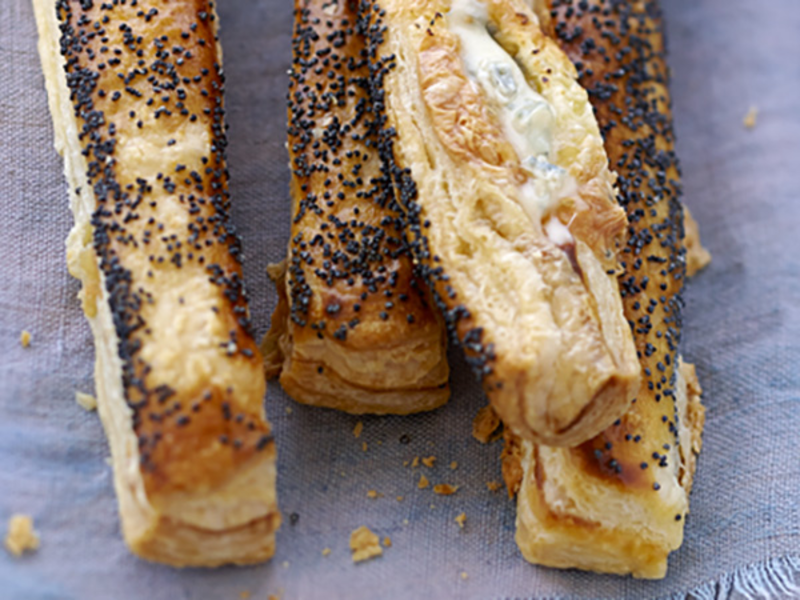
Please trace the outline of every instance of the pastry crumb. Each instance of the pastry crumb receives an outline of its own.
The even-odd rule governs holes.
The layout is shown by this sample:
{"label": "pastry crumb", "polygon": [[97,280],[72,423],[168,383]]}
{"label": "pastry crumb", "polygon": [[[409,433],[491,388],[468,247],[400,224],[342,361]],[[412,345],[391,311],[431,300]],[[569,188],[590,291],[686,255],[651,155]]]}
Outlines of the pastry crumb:
{"label": "pastry crumb", "polygon": [[362,450],[363,452],[367,452],[368,448],[368,446],[366,442],[363,442],[362,445]]}
{"label": "pastry crumb", "polygon": [[486,487],[492,492],[496,492],[498,490],[502,487],[501,483],[497,481],[491,481],[486,483]]}
{"label": "pastry crumb", "polygon": [[466,520],[466,514],[463,512],[454,518],[455,521],[459,526],[462,530],[464,528]]}
{"label": "pastry crumb", "polygon": [[383,494],[380,493],[375,490],[369,490],[367,493],[367,497],[373,499],[383,497]]}
{"label": "pastry crumb", "polygon": [[245,600],[249,599],[251,596],[251,592],[248,590],[242,590],[244,591],[240,592],[239,597],[240,599]]}
{"label": "pastry crumb", "polygon": [[691,277],[704,268],[710,263],[712,258],[710,253],[701,243],[699,228],[697,221],[694,219],[688,206],[684,205],[684,224],[685,236],[684,240],[686,249],[686,270],[687,276]]}
{"label": "pastry crumb", "polygon": [[450,468],[451,470],[455,470],[458,468],[458,464],[456,461],[452,461],[450,464]]}
{"label": "pastry crumb", "polygon": [[418,456],[416,458],[415,456],[411,463],[411,467],[414,468],[418,467],[419,465],[420,460]]}
{"label": "pastry crumb", "polygon": [[384,547],[388,548],[392,546],[392,542],[390,538],[391,537],[386,536],[385,538],[384,536],[383,543]]}
{"label": "pastry crumb", "polygon": [[5,541],[5,545],[8,551],[15,556],[21,556],[24,552],[37,550],[39,546],[39,537],[33,526],[33,520],[31,516],[22,514],[14,514],[9,521],[8,532]]}
{"label": "pastry crumb", "polygon": [[84,410],[89,411],[94,411],[97,407],[97,402],[95,397],[89,394],[84,393],[77,390],[75,394],[75,399],[78,405],[80,405]]}
{"label": "pastry crumb", "polygon": [[420,476],[420,479],[418,483],[418,488],[420,489],[424,489],[428,487],[429,485],[429,481],[425,476],[424,474]]}
{"label": "pastry crumb", "polygon": [[27,330],[23,330],[20,335],[20,342],[23,348],[29,347],[32,337],[31,333]]}
{"label": "pastry crumb", "polygon": [[408,460],[404,461],[403,462],[403,467],[408,467],[410,463],[410,461],[406,461]]}
{"label": "pastry crumb", "polygon": [[753,129],[756,125],[757,118],[758,114],[758,108],[755,106],[751,106],[743,119],[743,123],[745,127],[749,129]]}
{"label": "pastry crumb", "polygon": [[283,276],[286,269],[286,259],[284,259],[279,262],[275,263],[269,263],[266,268],[267,273],[269,278],[274,282],[276,282]]}
{"label": "pastry crumb", "polygon": [[365,526],[361,526],[352,532],[350,538],[350,546],[352,553],[352,560],[356,563],[380,556],[382,555],[382,549],[379,542],[379,537]]}
{"label": "pastry crumb", "polygon": [[401,496],[397,496],[396,499],[398,502],[402,502],[404,499],[404,497],[400,495]]}
{"label": "pastry crumb", "polygon": [[434,486],[433,490],[435,494],[442,495],[451,495],[457,492],[460,486],[455,486],[447,484],[439,484]]}
{"label": "pastry crumb", "polygon": [[330,548],[327,547],[322,550],[322,556],[326,557],[326,556],[330,555],[332,551]]}
{"label": "pastry crumb", "polygon": [[468,579],[468,575],[466,571],[462,571],[460,574],[461,579],[464,580]]}
{"label": "pastry crumb", "polygon": [[285,410],[285,411],[287,415],[291,415],[293,412],[293,411],[292,407],[287,406]]}
{"label": "pastry crumb", "polygon": [[473,420],[473,429],[472,434],[475,439],[484,444],[486,444],[493,440],[493,435],[500,425],[500,420],[491,407],[488,405],[480,409]]}
{"label": "pastry crumb", "polygon": [[422,464],[429,468],[433,468],[436,458],[435,456],[430,456],[421,459]]}
{"label": "pastry crumb", "polygon": [[359,438],[360,437],[363,430],[363,423],[362,421],[358,421],[355,426],[353,430],[353,434],[355,438]]}

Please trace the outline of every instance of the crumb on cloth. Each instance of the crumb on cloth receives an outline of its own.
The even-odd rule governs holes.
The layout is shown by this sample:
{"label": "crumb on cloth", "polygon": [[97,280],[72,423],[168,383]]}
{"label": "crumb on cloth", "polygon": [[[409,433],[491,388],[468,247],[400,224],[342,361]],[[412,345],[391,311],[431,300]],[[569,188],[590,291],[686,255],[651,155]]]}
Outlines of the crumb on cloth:
{"label": "crumb on cloth", "polygon": [[454,518],[455,521],[459,526],[462,530],[464,528],[465,524],[467,518],[465,513],[463,512]]}
{"label": "crumb on cloth", "polygon": [[5,541],[5,545],[8,551],[15,556],[21,556],[24,552],[37,550],[39,546],[39,537],[33,526],[33,520],[31,516],[22,514],[15,514],[9,519],[8,532]]}
{"label": "crumb on cloth", "polygon": [[23,348],[29,347],[32,337],[31,333],[27,330],[23,330],[20,335],[20,342]]}
{"label": "crumb on cloth", "polygon": [[451,495],[457,492],[460,486],[447,484],[436,484],[433,489],[434,493],[441,495]]}
{"label": "crumb on cloth", "polygon": [[428,487],[429,485],[429,480],[424,476],[426,475],[421,475],[418,484],[418,488],[420,489],[424,489]]}
{"label": "crumb on cloth", "polygon": [[711,262],[712,258],[708,250],[702,245],[700,237],[699,227],[692,215],[689,207],[684,204],[684,229],[685,233],[684,242],[686,249],[686,262],[687,276],[691,277],[704,268]]}
{"label": "crumb on cloth", "polygon": [[502,487],[501,483],[497,481],[490,481],[486,483],[487,489],[492,492],[496,492],[498,490]]}
{"label": "crumb on cloth", "polygon": [[422,464],[427,467],[429,468],[433,468],[436,460],[436,456],[428,456],[430,457],[425,457],[421,459]]}
{"label": "crumb on cloth", "polygon": [[364,425],[362,421],[358,421],[355,426],[353,430],[353,434],[355,438],[359,438],[363,430]]}
{"label": "crumb on cloth", "polygon": [[473,420],[473,429],[472,434],[475,439],[484,444],[486,444],[493,440],[493,435],[500,425],[500,420],[489,404],[479,410]]}
{"label": "crumb on cloth", "polygon": [[365,526],[361,526],[353,531],[350,536],[350,546],[352,553],[352,560],[356,563],[371,559],[382,555],[382,550],[378,536]]}
{"label": "crumb on cloth", "polygon": [[94,411],[97,407],[97,401],[95,397],[89,394],[84,393],[76,390],[75,397],[76,403],[81,406],[84,410],[89,411]]}
{"label": "crumb on cloth", "polygon": [[743,119],[743,125],[749,129],[753,129],[756,125],[757,118],[758,114],[758,108],[755,106],[751,106],[746,114]]}

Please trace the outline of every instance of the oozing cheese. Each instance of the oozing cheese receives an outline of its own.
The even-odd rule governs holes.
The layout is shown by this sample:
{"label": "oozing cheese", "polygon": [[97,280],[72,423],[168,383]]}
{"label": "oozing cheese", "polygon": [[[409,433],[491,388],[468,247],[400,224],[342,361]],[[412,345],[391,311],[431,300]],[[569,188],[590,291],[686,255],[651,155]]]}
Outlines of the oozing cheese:
{"label": "oozing cheese", "polygon": [[538,221],[562,199],[575,193],[577,184],[565,169],[548,161],[556,119],[553,109],[547,101],[529,85],[522,71],[514,60],[495,40],[490,33],[487,8],[481,0],[454,0],[449,15],[450,30],[460,39],[462,60],[468,77],[482,89],[488,101],[490,110],[497,116],[509,141],[519,156],[521,165],[530,177],[520,188],[520,202],[532,220]]}

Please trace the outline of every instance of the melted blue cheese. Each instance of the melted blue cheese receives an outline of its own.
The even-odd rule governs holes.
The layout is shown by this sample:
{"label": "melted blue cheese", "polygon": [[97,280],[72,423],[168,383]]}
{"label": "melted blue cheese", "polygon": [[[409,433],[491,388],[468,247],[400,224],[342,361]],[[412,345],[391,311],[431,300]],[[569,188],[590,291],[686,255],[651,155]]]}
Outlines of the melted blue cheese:
{"label": "melted blue cheese", "polygon": [[556,118],[553,109],[543,96],[530,87],[517,63],[493,38],[488,30],[489,18],[486,6],[481,0],[453,0],[449,16],[450,29],[460,40],[462,60],[468,77],[480,86],[488,100],[489,108],[499,119],[506,137],[518,154],[522,167],[531,176],[520,188],[520,201],[530,218],[537,222],[563,198],[574,194],[577,186],[573,178],[562,168],[549,161]]}

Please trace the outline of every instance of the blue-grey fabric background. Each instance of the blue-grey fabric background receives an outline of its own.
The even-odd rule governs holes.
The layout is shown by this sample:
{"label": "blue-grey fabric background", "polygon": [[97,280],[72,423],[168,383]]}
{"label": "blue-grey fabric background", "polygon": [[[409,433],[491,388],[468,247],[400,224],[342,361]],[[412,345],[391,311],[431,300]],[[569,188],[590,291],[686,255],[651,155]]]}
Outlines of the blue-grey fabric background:
{"label": "blue-grey fabric background", "polygon": [[[664,0],[674,77],[672,89],[687,203],[692,207],[714,261],[686,291],[685,357],[697,365],[708,411],[705,440],[683,547],[671,557],[667,579],[655,583],[526,565],[514,545],[514,507],[502,491],[491,493],[484,483],[499,479],[499,444],[481,446],[470,437],[471,419],[484,399],[461,360],[453,353],[453,400],[432,414],[407,418],[366,418],[360,440],[351,434],[357,418],[292,404],[277,385],[270,385],[267,403],[279,447],[279,500],[286,517],[273,563],[257,567],[182,571],[142,562],[127,552],[121,539],[105,439],[97,416],[76,406],[74,391],[92,392],[93,347],[76,295],[80,286],[66,274],[64,243],[71,222],[60,161],[52,147],[52,133],[36,48],[35,25],[29,0],[0,0],[0,483],[0,533],[12,512],[31,513],[41,536],[41,550],[17,560],[0,550],[0,599],[237,599],[244,590],[261,600],[273,593],[287,599],[377,598],[624,597],[760,598],[800,596],[800,173],[800,2],[793,0]],[[264,267],[282,256],[289,224],[284,126],[291,25],[291,0],[226,0],[219,5],[226,64],[235,221],[244,237],[254,319],[263,333],[276,300]],[[382,558],[353,566],[348,547],[349,531],[362,524],[393,541]],[[421,471],[432,481],[462,485],[457,494],[445,498],[415,487]],[[432,454],[439,458],[434,469],[403,467],[403,461]],[[747,131],[741,121],[751,104],[759,108],[757,127]],[[24,350],[18,342],[22,328],[33,332],[32,345]],[[468,516],[462,531],[453,520],[462,511]],[[412,438],[408,446],[398,443],[402,433]],[[300,515],[296,525],[289,525],[289,513]],[[385,497],[368,499],[371,488]]]}

